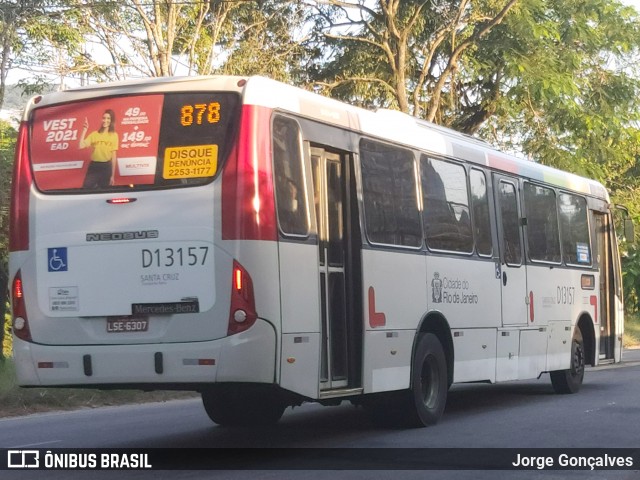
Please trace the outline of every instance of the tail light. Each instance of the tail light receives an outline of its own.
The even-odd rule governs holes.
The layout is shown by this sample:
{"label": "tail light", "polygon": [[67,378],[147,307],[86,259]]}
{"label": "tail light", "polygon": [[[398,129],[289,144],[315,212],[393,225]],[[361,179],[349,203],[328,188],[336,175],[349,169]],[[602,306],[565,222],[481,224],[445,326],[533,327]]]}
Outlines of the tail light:
{"label": "tail light", "polygon": [[239,333],[248,329],[254,324],[257,318],[254,295],[253,284],[251,277],[241,264],[234,260],[233,265],[230,311],[227,334],[231,335]]}
{"label": "tail light", "polygon": [[13,280],[12,289],[12,306],[13,330],[16,337],[26,341],[32,341],[25,305],[24,292],[20,271],[19,270]]}
{"label": "tail light", "polygon": [[29,250],[29,200],[32,177],[29,163],[28,144],[27,140],[28,136],[28,130],[27,125],[24,121],[20,127],[18,138],[16,145],[11,198],[9,243],[9,251]]}

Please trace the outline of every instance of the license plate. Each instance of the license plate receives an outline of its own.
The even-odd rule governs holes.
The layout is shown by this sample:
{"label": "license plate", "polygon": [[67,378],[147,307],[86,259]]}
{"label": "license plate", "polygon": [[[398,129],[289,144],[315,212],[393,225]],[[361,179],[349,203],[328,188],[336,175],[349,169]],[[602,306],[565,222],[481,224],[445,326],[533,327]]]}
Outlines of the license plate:
{"label": "license plate", "polygon": [[149,322],[148,318],[132,317],[115,317],[107,319],[106,328],[107,333],[120,333],[143,332],[148,331]]}

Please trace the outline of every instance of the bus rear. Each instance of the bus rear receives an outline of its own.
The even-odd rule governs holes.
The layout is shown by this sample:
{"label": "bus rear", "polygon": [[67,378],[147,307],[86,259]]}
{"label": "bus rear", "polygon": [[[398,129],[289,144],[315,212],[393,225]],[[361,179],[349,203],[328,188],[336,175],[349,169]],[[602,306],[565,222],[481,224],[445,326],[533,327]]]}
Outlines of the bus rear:
{"label": "bus rear", "polygon": [[[200,390],[214,382],[274,383],[276,335],[274,326],[258,316],[251,270],[263,260],[273,263],[273,251],[257,252],[244,261],[234,226],[243,222],[223,218],[223,209],[234,218],[252,199],[238,201],[239,190],[238,153],[254,149],[238,142],[255,117],[255,109],[242,107],[243,79],[227,78],[154,80],[143,84],[117,84],[53,94],[33,99],[25,111],[17,144],[11,212],[10,274],[14,327],[14,346],[19,383],[24,386],[88,386],[138,388],[191,388]],[[234,170],[226,187],[228,201],[225,205],[224,169]],[[264,218],[260,228],[273,228],[274,219]],[[278,298],[277,292],[262,292],[261,298]],[[250,184],[258,172],[244,170]],[[262,315],[275,316],[263,302]],[[273,215],[273,208],[260,214]]]}

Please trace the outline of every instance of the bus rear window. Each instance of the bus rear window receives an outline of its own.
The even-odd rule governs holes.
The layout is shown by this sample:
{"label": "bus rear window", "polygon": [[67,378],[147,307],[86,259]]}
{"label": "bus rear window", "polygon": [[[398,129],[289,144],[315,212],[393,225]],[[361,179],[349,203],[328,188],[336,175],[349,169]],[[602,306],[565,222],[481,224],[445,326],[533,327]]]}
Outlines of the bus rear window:
{"label": "bus rear window", "polygon": [[31,159],[36,185],[42,192],[87,192],[159,188],[205,184],[215,177],[232,146],[236,126],[239,122],[239,96],[233,93],[191,92],[185,93],[110,97],[40,108],[33,111],[31,136]]}

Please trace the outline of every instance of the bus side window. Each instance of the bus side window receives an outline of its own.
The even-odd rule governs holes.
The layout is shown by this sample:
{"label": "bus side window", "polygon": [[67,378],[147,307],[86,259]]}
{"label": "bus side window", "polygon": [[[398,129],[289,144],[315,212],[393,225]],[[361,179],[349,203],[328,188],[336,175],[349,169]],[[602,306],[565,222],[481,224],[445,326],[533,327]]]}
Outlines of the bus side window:
{"label": "bus side window", "polygon": [[294,120],[278,116],[273,121],[272,131],[273,161],[278,222],[283,235],[308,236],[309,232],[309,226],[303,169],[300,131],[298,125]]}
{"label": "bus side window", "polygon": [[559,232],[555,190],[532,184],[527,182],[524,186],[525,214],[527,219],[527,229],[528,251],[531,260],[559,263],[561,259]]}
{"label": "bus side window", "polygon": [[418,207],[414,163],[414,156],[411,151],[364,139],[360,143],[365,220],[368,238],[373,243],[418,247],[422,246],[422,231]]}
{"label": "bus side window", "polygon": [[586,200],[582,197],[562,192],[559,196],[559,214],[563,256],[567,264],[590,266],[592,262],[590,247],[589,229],[588,225]]}
{"label": "bus side window", "polygon": [[473,249],[473,240],[469,210],[469,203],[467,187],[466,172],[461,165],[429,158],[423,155],[421,159],[421,178],[423,193],[424,223],[425,235],[428,247],[432,249],[467,253],[471,253]]}
{"label": "bus side window", "polygon": [[471,199],[473,218],[473,226],[476,249],[479,255],[484,256],[491,256],[493,252],[490,220],[489,207],[486,176],[483,171],[472,169],[470,173],[470,181]]}
{"label": "bus side window", "polygon": [[515,185],[509,182],[501,181],[499,191],[499,203],[500,207],[503,239],[503,249],[504,247],[503,259],[506,264],[512,266],[519,266],[522,262],[522,255],[519,228],[519,220],[516,190]]}

